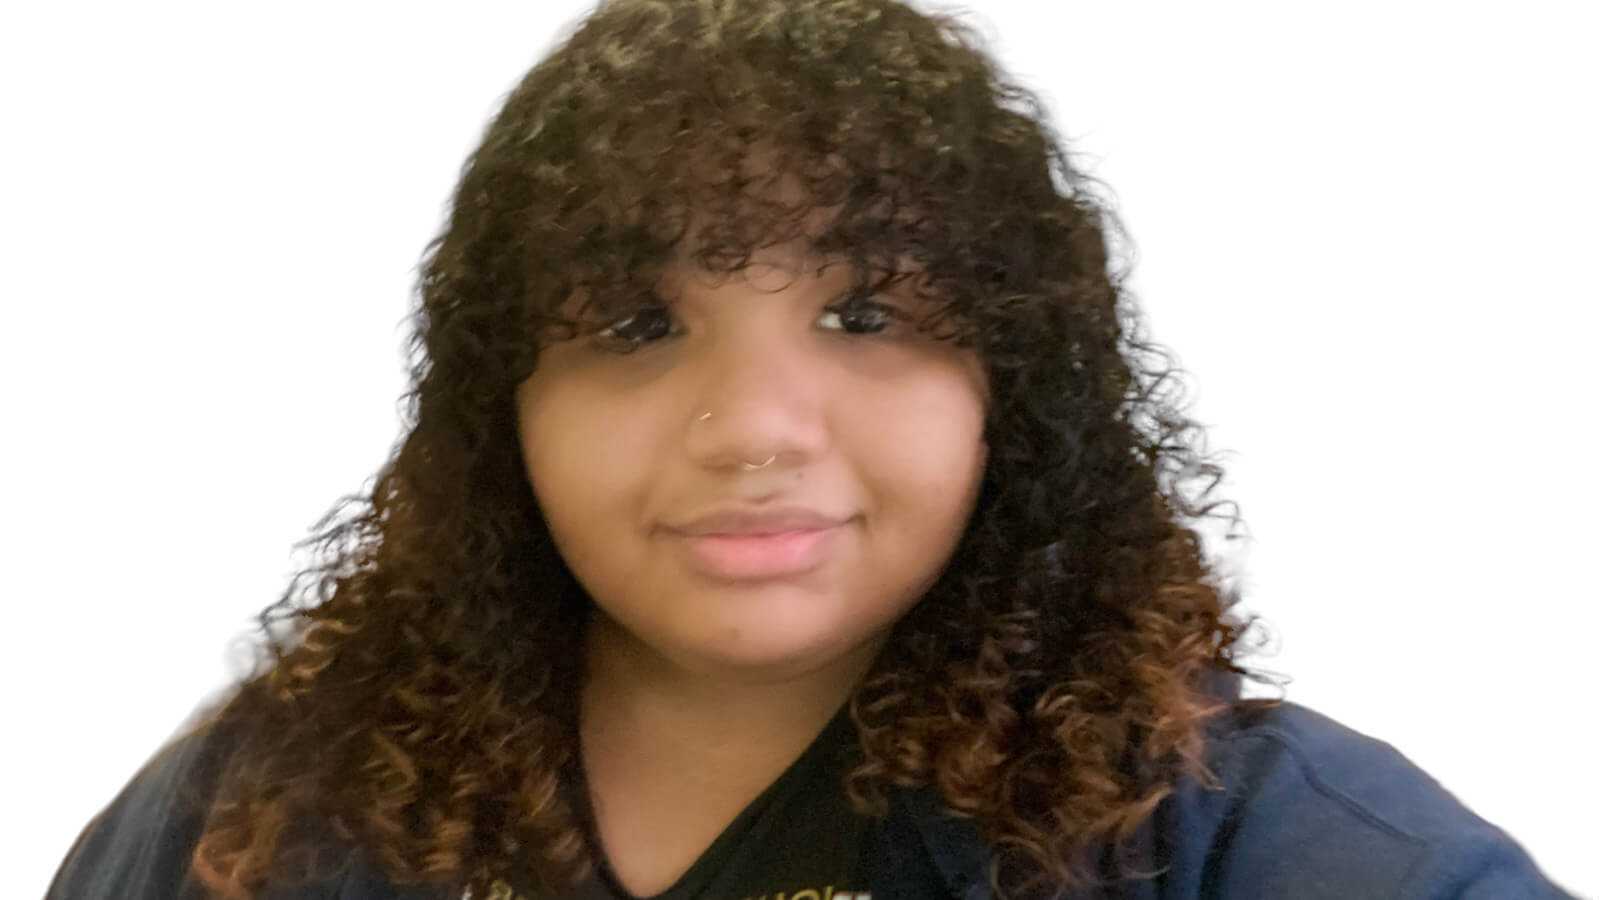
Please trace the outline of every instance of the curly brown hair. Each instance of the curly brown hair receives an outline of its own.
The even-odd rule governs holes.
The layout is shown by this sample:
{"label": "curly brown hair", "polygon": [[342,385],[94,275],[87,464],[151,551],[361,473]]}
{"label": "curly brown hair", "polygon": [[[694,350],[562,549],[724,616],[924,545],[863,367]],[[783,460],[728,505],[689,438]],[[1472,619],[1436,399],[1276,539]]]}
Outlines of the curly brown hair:
{"label": "curly brown hair", "polygon": [[[891,790],[934,786],[950,809],[975,820],[995,853],[989,880],[1002,895],[1095,882],[1095,855],[1131,835],[1185,774],[1206,780],[1204,726],[1228,706],[1213,682],[1250,673],[1238,664],[1249,624],[1229,613],[1239,595],[1220,586],[1191,521],[1231,504],[1208,500],[1222,473],[1203,453],[1201,429],[1181,413],[1172,358],[1148,340],[1107,248],[1120,226],[1088,176],[1074,167],[1033,94],[1002,76],[968,25],[888,0],[612,0],[597,7],[512,91],[464,168],[445,230],[428,246],[419,278],[405,434],[367,493],[343,498],[303,543],[316,557],[262,616],[261,664],[201,726],[232,734],[193,867],[214,894],[237,898],[318,867],[329,848],[362,848],[396,881],[470,886],[477,896],[516,869],[555,889],[590,875],[594,852],[563,792],[576,768],[579,629],[590,601],[557,552],[518,455],[513,390],[534,370],[541,345],[568,338],[625,308],[697,223],[696,260],[711,270],[738,271],[756,250],[801,233],[824,211],[822,231],[805,233],[819,251],[847,256],[863,277],[895,279],[915,270],[938,311],[921,324],[933,335],[977,349],[989,374],[988,460],[975,510],[945,572],[896,629],[848,705],[864,757],[841,786],[859,813],[882,816]],[[803,186],[800,200],[774,198],[777,177]]]}

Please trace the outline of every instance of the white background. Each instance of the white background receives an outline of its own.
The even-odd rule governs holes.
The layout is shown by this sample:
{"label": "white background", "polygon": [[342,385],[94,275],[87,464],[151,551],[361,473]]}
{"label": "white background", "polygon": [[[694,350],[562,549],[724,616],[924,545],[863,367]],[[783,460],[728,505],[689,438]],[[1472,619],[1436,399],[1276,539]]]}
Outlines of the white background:
{"label": "white background", "polygon": [[[1510,830],[1552,875],[1575,892],[1600,892],[1593,861],[1595,576],[1596,252],[1596,27],[1582,3],[984,3],[974,4],[1003,61],[1045,97],[1084,165],[1110,185],[1139,252],[1134,281],[1158,340],[1176,349],[1230,476],[1220,494],[1238,501],[1255,541],[1237,559],[1251,608],[1270,618],[1282,652],[1261,664],[1295,677],[1288,696],[1398,746],[1482,815]],[[396,439],[404,318],[422,245],[435,234],[460,165],[503,95],[584,3],[45,4],[0,16],[4,136],[0,141],[0,389],[3,393],[5,683],[8,703],[0,896],[37,896],[79,829],[227,673],[229,644],[282,589],[291,570],[290,547],[338,497],[362,489]]]}

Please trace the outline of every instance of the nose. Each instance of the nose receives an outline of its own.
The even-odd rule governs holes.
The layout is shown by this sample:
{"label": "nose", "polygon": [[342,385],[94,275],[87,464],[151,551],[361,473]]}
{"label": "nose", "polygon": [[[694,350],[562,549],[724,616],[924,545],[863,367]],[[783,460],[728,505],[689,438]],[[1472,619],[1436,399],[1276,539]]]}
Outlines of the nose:
{"label": "nose", "polygon": [[692,368],[697,388],[690,394],[694,402],[686,416],[686,451],[696,464],[711,470],[739,472],[743,463],[774,471],[799,469],[825,452],[828,444],[827,399],[831,385],[825,363],[794,334],[759,324],[730,330],[725,336],[704,338],[692,351],[697,358]]}

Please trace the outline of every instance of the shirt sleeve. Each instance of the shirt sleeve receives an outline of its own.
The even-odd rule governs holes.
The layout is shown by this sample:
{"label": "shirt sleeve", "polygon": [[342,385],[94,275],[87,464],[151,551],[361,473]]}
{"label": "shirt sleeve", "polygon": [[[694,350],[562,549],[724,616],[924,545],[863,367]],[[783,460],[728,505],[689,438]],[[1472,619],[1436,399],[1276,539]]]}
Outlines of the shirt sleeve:
{"label": "shirt sleeve", "polygon": [[1491,826],[1478,833],[1466,835],[1459,839],[1435,844],[1409,875],[1402,889],[1403,896],[1447,900],[1576,900],[1575,896],[1566,892],[1547,879],[1524,850],[1508,835]]}
{"label": "shirt sleeve", "polygon": [[1197,900],[1290,897],[1306,900],[1378,897],[1424,900],[1557,900],[1572,897],[1549,880],[1512,836],[1472,812],[1440,784],[1389,745],[1345,727],[1310,710],[1288,703],[1259,715],[1219,743],[1218,765],[1224,791],[1182,790],[1173,805],[1171,869],[1163,899]]}
{"label": "shirt sleeve", "polygon": [[[187,735],[165,748],[141,769],[115,799],[84,828],[60,865],[44,900],[214,900],[191,875],[191,858],[205,824],[220,763],[227,754],[226,742],[213,735]],[[333,874],[307,882],[267,886],[257,900],[455,900],[461,894],[433,886],[396,886],[359,854],[351,854]]]}
{"label": "shirt sleeve", "polygon": [[201,750],[199,739],[185,738],[158,752],[106,808],[86,825],[64,859],[47,891],[45,900],[201,900],[204,896],[188,877],[189,859],[203,826],[203,811],[190,778]]}

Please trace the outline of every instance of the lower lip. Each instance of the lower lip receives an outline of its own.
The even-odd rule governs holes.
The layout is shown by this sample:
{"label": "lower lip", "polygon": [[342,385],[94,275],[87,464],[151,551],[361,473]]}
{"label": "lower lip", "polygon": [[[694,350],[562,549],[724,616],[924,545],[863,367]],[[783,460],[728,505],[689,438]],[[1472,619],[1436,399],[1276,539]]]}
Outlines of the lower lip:
{"label": "lower lip", "polygon": [[684,536],[694,567],[712,577],[738,580],[774,578],[801,574],[814,568],[825,559],[831,539],[840,526],[821,529],[803,530],[761,535],[731,535],[721,534]]}

